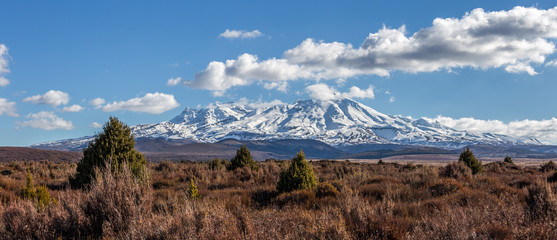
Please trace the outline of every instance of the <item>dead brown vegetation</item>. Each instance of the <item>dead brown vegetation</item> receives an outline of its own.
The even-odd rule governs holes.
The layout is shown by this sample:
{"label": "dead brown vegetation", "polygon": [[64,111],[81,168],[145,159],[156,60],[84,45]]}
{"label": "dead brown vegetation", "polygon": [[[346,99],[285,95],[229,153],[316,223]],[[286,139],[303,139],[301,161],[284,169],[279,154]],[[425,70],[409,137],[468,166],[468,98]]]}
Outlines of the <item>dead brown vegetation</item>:
{"label": "dead brown vegetation", "polygon": [[[126,172],[114,175],[108,171],[99,175],[90,190],[71,190],[67,182],[68,177],[75,173],[75,164],[44,162],[17,162],[0,164],[0,239],[7,239],[270,239],[550,239],[557,235],[557,184],[546,180],[555,173],[544,167],[523,167],[501,162],[486,164],[483,172],[473,175],[462,165],[455,163],[445,166],[430,166],[390,163],[376,164],[341,161],[314,161],[310,163],[319,181],[318,188],[279,194],[275,189],[280,171],[288,166],[287,162],[269,160],[257,163],[258,169],[240,168],[230,171],[210,163],[178,162],[149,163],[150,182],[137,182]],[[45,185],[58,203],[42,209],[17,194],[25,184],[25,174],[28,169],[37,185]],[[191,198],[187,195],[190,179],[194,179],[199,191],[200,199]]]}

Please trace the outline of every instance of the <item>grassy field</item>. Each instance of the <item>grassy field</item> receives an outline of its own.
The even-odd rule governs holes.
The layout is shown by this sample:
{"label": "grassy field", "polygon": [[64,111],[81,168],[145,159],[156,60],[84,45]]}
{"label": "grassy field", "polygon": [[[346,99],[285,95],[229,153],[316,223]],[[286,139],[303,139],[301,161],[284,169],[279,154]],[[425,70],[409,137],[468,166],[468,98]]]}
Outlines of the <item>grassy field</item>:
{"label": "grassy field", "polygon": [[[245,167],[228,172],[222,165],[186,162],[182,163],[166,162],[149,164],[150,181],[141,183],[134,181],[127,172],[116,175],[105,172],[88,191],[69,189],[68,177],[76,172],[74,163],[33,162],[0,163],[0,239],[80,239],[84,238],[145,239],[554,239],[557,234],[557,200],[554,195],[557,189],[557,184],[546,180],[556,172],[555,166],[526,164],[527,160],[514,164],[484,161],[483,172],[473,175],[467,167],[455,163],[443,164],[421,164],[420,159],[403,161],[394,159],[384,159],[385,163],[374,161],[310,161],[320,184],[316,189],[279,194],[274,190],[280,171],[288,166],[288,161],[275,161],[259,162],[257,171]],[[36,186],[45,186],[56,202],[44,207],[39,207],[36,201],[23,199],[21,191],[26,182],[26,170],[31,173]],[[201,197],[193,198],[187,194],[192,178],[197,186]]]}

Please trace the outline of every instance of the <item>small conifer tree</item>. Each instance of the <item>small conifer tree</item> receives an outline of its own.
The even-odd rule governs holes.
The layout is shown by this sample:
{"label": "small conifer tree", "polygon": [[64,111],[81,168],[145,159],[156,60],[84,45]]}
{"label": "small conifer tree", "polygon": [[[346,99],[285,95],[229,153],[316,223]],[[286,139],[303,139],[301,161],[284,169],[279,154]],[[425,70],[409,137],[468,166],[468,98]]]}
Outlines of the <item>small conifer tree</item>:
{"label": "small conifer tree", "polygon": [[280,193],[285,192],[289,192],[294,190],[307,189],[311,189],[317,187],[317,180],[312,168],[309,163],[305,159],[305,155],[301,149],[297,154],[292,160],[287,170],[281,172],[277,186],[277,191]]}
{"label": "small conifer tree", "polygon": [[504,162],[508,163],[513,164],[513,161],[511,157],[510,156],[506,156],[504,159]]}
{"label": "small conifer tree", "polygon": [[482,171],[482,166],[481,161],[478,161],[478,160],[474,155],[472,151],[471,151],[468,146],[467,149],[462,152],[459,157],[459,162],[464,162],[466,165],[467,166],[472,169],[472,173],[475,174],[476,174]]}
{"label": "small conifer tree", "polygon": [[21,196],[25,199],[34,199],[36,194],[36,190],[34,186],[34,182],[31,173],[28,171],[27,170],[26,177],[26,183],[24,187],[22,188],[21,192]]}
{"label": "small conifer tree", "polygon": [[241,168],[247,166],[249,166],[252,170],[256,170],[257,168],[256,162],[252,159],[251,152],[248,150],[247,145],[244,145],[239,148],[234,158],[231,161],[229,166],[230,170],[233,170],[237,168]]}
{"label": "small conifer tree", "polygon": [[47,189],[45,185],[35,188],[32,176],[29,170],[26,175],[26,182],[25,186],[21,189],[21,196],[25,199],[31,200],[36,204],[38,209],[42,209],[52,204],[57,204],[57,201],[53,198],[52,198]]}
{"label": "small conifer tree", "polygon": [[188,196],[195,199],[200,197],[199,196],[198,189],[194,182],[193,178],[191,178],[190,181],[190,185],[187,191]]}
{"label": "small conifer tree", "polygon": [[95,177],[95,168],[104,168],[106,162],[110,162],[112,171],[115,172],[121,172],[123,163],[129,167],[134,176],[140,178],[144,176],[146,161],[145,157],[134,149],[135,145],[135,141],[130,128],[115,117],[110,116],[109,120],[103,127],[103,132],[96,135],[94,140],[90,142],[87,148],[83,150],[83,157],[77,166],[77,174],[69,179],[73,188],[82,188],[90,184]]}

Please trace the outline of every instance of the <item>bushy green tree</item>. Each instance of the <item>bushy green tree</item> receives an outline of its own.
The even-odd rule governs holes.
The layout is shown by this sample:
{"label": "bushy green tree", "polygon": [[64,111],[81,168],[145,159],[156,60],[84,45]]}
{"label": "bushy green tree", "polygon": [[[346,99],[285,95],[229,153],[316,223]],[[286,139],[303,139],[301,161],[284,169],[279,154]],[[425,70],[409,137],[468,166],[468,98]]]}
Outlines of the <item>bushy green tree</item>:
{"label": "bushy green tree", "polygon": [[460,155],[459,160],[459,162],[464,162],[466,165],[467,166],[472,169],[472,173],[475,174],[476,174],[482,171],[482,163],[476,158],[471,150],[470,150],[468,146]]}
{"label": "bushy green tree", "polygon": [[241,168],[247,166],[249,166],[252,170],[256,170],[257,168],[256,163],[253,159],[251,155],[251,152],[248,150],[247,145],[243,145],[237,151],[235,157],[231,159],[229,167],[230,170],[233,170],[237,168]]}
{"label": "bushy green tree", "polygon": [[295,190],[306,189],[310,188],[311,189],[317,187],[317,180],[312,168],[309,163],[305,159],[305,155],[301,149],[297,154],[292,160],[287,170],[281,172],[277,186],[277,191],[280,193],[285,192],[289,192]]}
{"label": "bushy green tree", "polygon": [[511,157],[510,156],[506,156],[504,159],[504,162],[508,163],[513,164],[513,161]]}
{"label": "bushy green tree", "polygon": [[130,128],[115,117],[110,116],[109,120],[103,127],[103,131],[97,134],[92,142],[90,142],[87,148],[83,150],[83,157],[77,166],[77,174],[69,179],[73,188],[82,188],[90,184],[95,177],[95,168],[104,168],[106,163],[110,163],[113,172],[121,172],[123,163],[129,167],[134,176],[140,178],[144,176],[146,161],[145,157],[134,149],[135,145],[135,141]]}

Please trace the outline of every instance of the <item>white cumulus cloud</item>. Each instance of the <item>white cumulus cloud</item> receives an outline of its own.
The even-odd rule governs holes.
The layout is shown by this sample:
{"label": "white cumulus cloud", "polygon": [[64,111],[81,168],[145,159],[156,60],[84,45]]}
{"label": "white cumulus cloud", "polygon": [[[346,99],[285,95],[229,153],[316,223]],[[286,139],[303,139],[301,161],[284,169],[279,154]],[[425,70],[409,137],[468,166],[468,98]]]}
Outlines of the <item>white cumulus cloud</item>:
{"label": "white cumulus cloud", "polygon": [[239,39],[255,38],[263,36],[263,32],[262,34],[259,30],[248,31],[244,30],[234,30],[226,29],[224,33],[219,34],[219,37],[222,38],[230,39],[234,39],[241,38]]}
{"label": "white cumulus cloud", "polygon": [[101,124],[97,122],[92,122],[89,126],[89,127],[97,129],[100,128],[104,127],[101,125],[103,124]]}
{"label": "white cumulus cloud", "polygon": [[310,85],[305,89],[311,98],[319,100],[332,100],[346,98],[373,98],[375,97],[372,84],[367,89],[361,89],[353,85],[348,92],[340,92],[333,88],[325,84],[320,83],[318,84]]}
{"label": "white cumulus cloud", "polygon": [[73,129],[74,127],[71,121],[65,120],[58,116],[54,112],[40,111],[42,112],[27,115],[26,118],[31,119],[23,122],[17,122],[20,126],[25,127],[29,127],[42,129],[47,130],[54,130],[58,129],[69,130]]}
{"label": "white cumulus cloud", "polygon": [[42,95],[36,95],[23,99],[23,102],[30,102],[38,104],[47,104],[52,106],[55,107],[59,105],[64,105],[68,104],[69,100],[69,94],[61,91],[55,90],[51,90]]}
{"label": "white cumulus cloud", "polygon": [[[348,43],[317,41],[313,39],[307,39],[294,48],[285,51],[282,57],[260,60],[254,55],[245,53],[234,59],[223,62],[215,61],[209,63],[206,69],[196,74],[194,80],[185,84],[191,87],[214,91],[214,95],[221,95],[231,87],[248,85],[258,81],[276,82],[303,79],[315,80],[326,79],[343,79],[360,75],[368,75],[389,76],[392,71],[399,71],[411,73],[430,72],[443,70],[450,71],[456,68],[466,68],[483,69],[500,68],[510,73],[526,73],[532,75],[537,74],[533,66],[542,65],[548,56],[556,52],[554,41],[557,37],[557,7],[547,10],[530,7],[516,7],[510,10],[487,12],[480,8],[475,9],[459,18],[436,18],[430,27],[421,29],[413,33],[407,33],[405,26],[394,29],[384,27],[374,33],[370,33],[361,46],[355,47]],[[229,30],[230,36],[240,36],[235,33]]]}
{"label": "white cumulus cloud", "polygon": [[64,107],[63,109],[62,107],[62,111],[67,112],[79,112],[83,110],[84,108],[82,106],[75,104],[73,105]]}
{"label": "white cumulus cloud", "polygon": [[164,112],[175,108],[179,106],[179,103],[175,100],[174,95],[155,92],[156,93],[146,93],[143,97],[133,98],[126,101],[122,101],[109,103],[101,107],[102,110],[106,112],[112,112],[116,111],[125,110],[135,112],[155,114],[159,114]]}
{"label": "white cumulus cloud", "polygon": [[4,77],[4,75],[10,72],[9,68],[8,67],[8,49],[5,44],[0,44],[0,87],[4,87],[10,84],[9,80]]}
{"label": "white cumulus cloud", "polygon": [[443,125],[456,129],[482,133],[493,133],[506,135],[523,139],[535,138],[546,144],[557,144],[557,118],[552,118],[548,120],[528,120],[512,121],[508,123],[498,120],[484,120],[472,118],[459,118],[457,119],[441,116],[434,118],[425,118],[431,121],[436,121]]}
{"label": "white cumulus cloud", "polygon": [[89,101],[89,105],[91,105],[95,107],[95,109],[97,109],[101,107],[102,105],[106,103],[106,102],[103,98],[99,98],[99,97]]}
{"label": "white cumulus cloud", "polygon": [[174,86],[178,85],[181,82],[182,78],[180,77],[173,78],[175,77],[168,79],[167,82],[167,86]]}
{"label": "white cumulus cloud", "polygon": [[19,115],[17,114],[15,106],[16,104],[15,102],[11,102],[4,98],[0,98],[0,116],[5,115],[13,117],[18,117]]}

